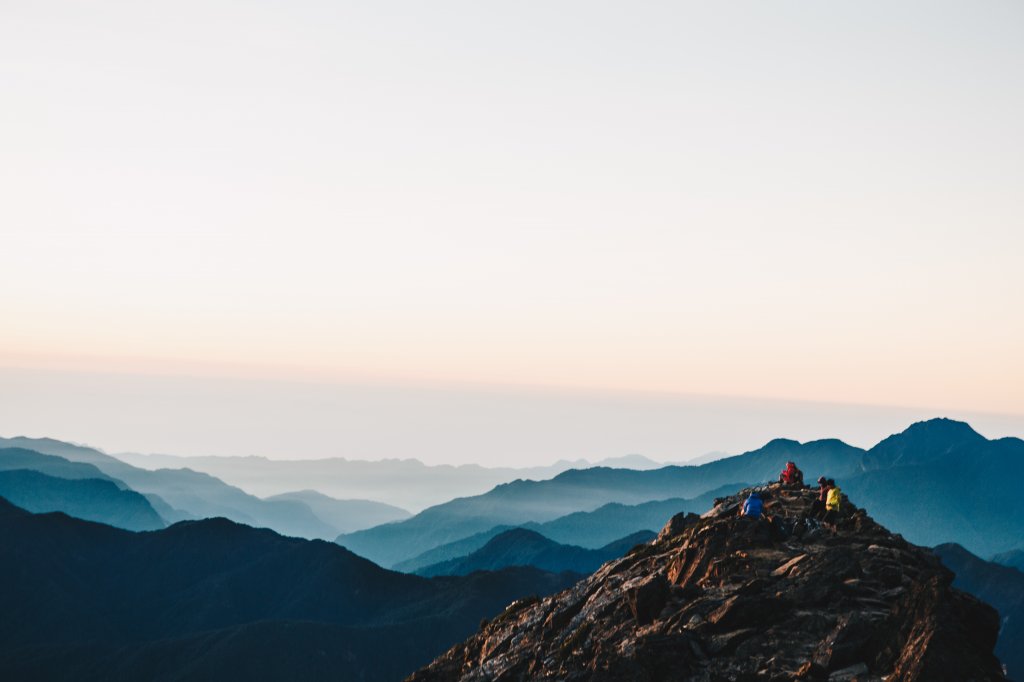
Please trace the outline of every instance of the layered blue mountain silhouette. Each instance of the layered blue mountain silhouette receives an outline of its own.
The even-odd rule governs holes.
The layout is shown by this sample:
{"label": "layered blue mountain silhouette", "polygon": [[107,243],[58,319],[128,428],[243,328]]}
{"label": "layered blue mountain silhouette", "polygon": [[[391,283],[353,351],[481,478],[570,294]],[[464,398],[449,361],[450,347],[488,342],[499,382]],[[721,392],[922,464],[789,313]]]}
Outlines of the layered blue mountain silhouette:
{"label": "layered blue mountain silhouette", "polygon": [[1024,550],[1017,549],[997,554],[992,557],[992,561],[999,564],[1016,568],[1020,570],[1024,571]]}
{"label": "layered blue mountain silhouette", "polygon": [[[400,566],[435,548],[476,536],[481,547],[495,527],[524,525],[549,522],[574,512],[593,510],[605,504],[637,505],[656,500],[693,499],[720,486],[732,487],[774,480],[787,460],[797,461],[809,482],[821,474],[837,479],[844,490],[860,501],[883,524],[903,534],[909,541],[930,546],[953,540],[984,557],[1020,546],[1020,522],[996,501],[1012,499],[1024,475],[1024,441],[1014,438],[988,440],[963,423],[944,418],[917,423],[866,451],[833,439],[802,443],[778,438],[757,450],[694,467],[673,466],[647,471],[605,469],[570,470],[546,481],[518,481],[500,486],[483,495],[455,500],[428,509],[406,521],[339,536],[337,542],[384,565]],[[667,504],[679,511],[704,507],[684,500]],[[593,546],[582,540],[573,540],[578,545]],[[542,530],[550,539],[562,539]]]}
{"label": "layered blue mountain silhouette", "polygon": [[534,531],[523,528],[514,528],[503,532],[490,539],[485,545],[467,556],[426,566],[416,571],[418,575],[427,576],[454,575],[464,575],[483,570],[496,570],[513,566],[532,566],[543,570],[557,573],[569,571],[581,574],[589,574],[611,559],[620,557],[637,545],[648,542],[657,535],[650,531],[641,531],[620,539],[598,549],[588,549],[577,546],[557,543]]}
{"label": "layered blue mountain silhouette", "polygon": [[453,465],[430,465],[413,458],[368,461],[336,457],[317,459],[271,459],[253,456],[238,457],[212,456],[187,457],[159,454],[124,453],[116,455],[119,459],[146,469],[168,468],[177,469],[185,467],[204,472],[261,497],[265,497],[309,488],[338,499],[366,498],[417,511],[459,497],[481,494],[500,484],[520,478],[538,480],[550,478],[566,470],[603,466],[639,469],[656,468],[664,465],[637,455],[612,458],[593,463],[586,460],[560,460],[550,465],[519,468],[473,464]]}
{"label": "layered blue mountain silhouette", "polygon": [[[640,531],[653,531],[663,526],[666,519],[681,511],[702,511],[710,506],[715,498],[735,491],[742,484],[734,484],[719,488],[691,500],[677,498],[632,505],[609,503],[591,512],[575,512],[544,523],[529,522],[518,526],[536,531],[548,539],[561,543],[577,545],[587,548],[599,548],[627,535]],[[500,525],[485,531],[428,550],[417,556],[395,564],[394,569],[413,573],[429,565],[462,557],[476,551],[497,535],[514,527],[507,525]]]}
{"label": "layered blue mountain silhouette", "polygon": [[1024,476],[1024,441],[1018,438],[986,439],[964,423],[945,418],[916,423],[903,432],[887,438],[866,453],[864,459],[865,472],[843,482],[843,490],[869,509],[874,518],[917,544],[932,546],[948,542],[956,542],[978,556],[988,556],[1020,547],[1022,540],[1022,525],[1018,516],[1006,509],[1006,502],[1016,498]]}
{"label": "layered blue mountain silhouette", "polygon": [[630,505],[611,502],[589,512],[575,512],[544,523],[529,526],[551,539],[562,543],[575,544],[590,548],[597,548],[640,529],[656,531],[662,527],[666,519],[682,511],[700,512],[711,507],[715,498],[733,493],[744,484],[739,482],[724,485],[690,499],[679,498],[646,502]]}
{"label": "layered blue mountain silhouette", "polygon": [[39,451],[14,446],[8,447],[0,440],[0,471],[7,470],[30,470],[56,477],[66,479],[96,479],[114,482],[118,487],[125,488],[125,484],[108,475],[92,464],[78,461],[71,461],[61,456],[46,454]]}
{"label": "layered blue mountain silhouette", "polygon": [[[963,423],[943,418],[917,423],[866,451],[832,439],[803,443],[779,438],[754,451],[696,466],[672,466],[642,471],[602,468],[566,471],[548,480],[517,480],[480,495],[452,500],[403,520],[403,510],[366,501],[338,501],[305,491],[262,500],[207,474],[185,469],[141,470],[94,449],[47,439],[0,439],[0,446],[20,446],[20,451],[0,450],[0,469],[25,468],[61,478],[105,478],[144,495],[164,521],[220,516],[294,536],[330,538],[383,565],[421,568],[426,565],[418,556],[460,542],[459,554],[446,551],[425,557],[429,564],[468,554],[508,527],[529,527],[554,540],[594,549],[628,533],[657,528],[656,517],[675,511],[704,508],[710,492],[773,479],[788,459],[798,461],[810,482],[820,473],[838,479],[844,489],[870,508],[878,520],[915,542],[931,546],[952,540],[983,557],[1021,548],[1022,540],[1013,515],[1006,514],[994,500],[1009,499],[1024,474],[1024,442],[1015,438],[988,440]],[[65,458],[43,462],[24,447]],[[602,520],[571,515],[590,514],[611,503]],[[645,520],[642,505],[651,505]]]}
{"label": "layered blue mountain silhouette", "polygon": [[335,500],[324,495],[302,491],[269,499],[261,499],[212,476],[186,468],[149,470],[138,468],[92,448],[47,439],[18,438],[0,439],[0,469],[28,469],[63,478],[94,478],[114,481],[119,486],[143,494],[165,522],[220,516],[253,526],[270,528],[286,535],[309,538],[332,539],[342,532],[368,527],[409,516],[404,510],[366,500]]}
{"label": "layered blue mountain silhouette", "polygon": [[[474,629],[476,621],[518,596],[557,589],[654,531],[679,512],[701,512],[744,485],[774,480],[787,460],[797,461],[809,483],[819,475],[830,476],[880,523],[919,545],[959,544],[937,549],[960,576],[961,586],[1000,606],[1005,618],[1000,652],[1012,661],[1020,635],[1019,571],[976,559],[985,555],[1006,566],[1021,566],[1024,542],[1018,516],[1006,508],[1024,480],[1024,442],[1016,438],[986,439],[962,422],[939,418],[915,424],[866,451],[833,439],[803,443],[779,438],[756,450],[700,465],[634,470],[602,467],[565,471],[547,480],[515,480],[475,496],[454,499],[409,517],[402,508],[364,500],[336,500],[311,489],[261,499],[208,474],[184,468],[145,470],[93,449],[49,439],[0,439],[0,494],[18,505],[2,505],[5,585],[22,585],[4,596],[5,612],[25,621],[25,628],[1,627],[0,670],[14,672],[12,679],[42,677],[59,670],[81,679],[154,677],[163,661],[177,661],[216,678],[212,671],[298,671],[317,677],[395,679]],[[325,658],[295,655],[273,660],[258,651],[270,642],[324,642]],[[372,643],[382,637],[402,637],[411,640],[400,656],[383,655]],[[134,621],[126,599],[136,600],[161,626]],[[463,575],[429,580],[384,570],[363,558],[410,573]],[[246,526],[268,527],[284,535],[337,539],[337,544],[294,539]],[[92,645],[75,639],[84,631],[96,635]],[[80,520],[95,521],[143,533],[132,533]],[[339,638],[345,646],[326,647]]]}
{"label": "layered blue mountain silhouette", "polygon": [[808,475],[829,474],[839,478],[860,471],[863,451],[836,440],[817,441],[804,444],[779,438],[752,452],[698,466],[670,466],[655,470],[639,471],[598,467],[584,470],[570,470],[544,481],[519,480],[498,486],[484,495],[459,499],[427,509],[406,521],[339,536],[336,542],[383,565],[392,566],[438,546],[489,530],[495,526],[549,521],[579,511],[591,511],[610,503],[632,505],[661,500],[699,497],[719,487],[773,480],[788,459],[798,459]]}
{"label": "layered blue mountain silhouette", "polygon": [[365,528],[406,519],[412,515],[404,509],[391,505],[370,500],[353,499],[341,500],[330,497],[314,490],[303,490],[266,497],[266,502],[289,501],[298,502],[308,506],[316,517],[341,532],[350,532]]}
{"label": "layered blue mountain silhouette", "polygon": [[99,522],[131,530],[153,530],[163,528],[165,523],[146,498],[136,492],[119,488],[113,481],[92,478],[72,479],[58,478],[30,470],[0,471],[0,496],[29,511],[36,512],[48,512],[59,511],[82,519]]}
{"label": "layered blue mountain silhouette", "polygon": [[[73,518],[61,513],[34,515],[0,498],[0,598],[4,616],[0,621],[0,670],[4,679],[344,679],[395,680],[427,661],[518,597],[555,592],[573,583],[579,575],[549,573],[526,567],[432,579],[388,571],[332,543],[283,537],[267,529],[255,529],[223,519],[181,522],[163,530],[136,533]],[[382,652],[381,641],[396,643]]]}

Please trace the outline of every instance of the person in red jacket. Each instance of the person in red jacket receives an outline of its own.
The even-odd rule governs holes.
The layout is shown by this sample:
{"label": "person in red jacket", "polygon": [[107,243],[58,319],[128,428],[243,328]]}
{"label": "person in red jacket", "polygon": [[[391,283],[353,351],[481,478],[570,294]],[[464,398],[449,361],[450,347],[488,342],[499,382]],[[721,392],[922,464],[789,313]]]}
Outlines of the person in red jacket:
{"label": "person in red jacket", "polygon": [[790,461],[786,463],[786,467],[780,474],[779,482],[786,485],[803,487],[803,475],[801,470],[797,468],[794,462]]}

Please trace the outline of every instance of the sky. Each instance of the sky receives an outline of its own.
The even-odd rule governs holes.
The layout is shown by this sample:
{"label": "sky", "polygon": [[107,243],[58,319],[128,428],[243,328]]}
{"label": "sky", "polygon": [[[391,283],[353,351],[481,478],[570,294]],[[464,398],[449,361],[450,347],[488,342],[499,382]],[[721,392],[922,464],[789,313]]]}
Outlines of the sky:
{"label": "sky", "polygon": [[626,391],[373,381],[347,383],[198,376],[176,373],[161,376],[127,373],[0,368],[0,436],[47,436],[101,448],[110,453],[242,456],[256,455],[277,459],[315,459],[334,456],[352,459],[416,458],[429,464],[475,464],[518,467],[549,465],[561,459],[595,461],[637,453],[659,462],[683,462],[714,452],[716,457],[753,450],[778,437],[806,440],[835,437],[865,449],[918,421],[942,416],[965,420],[986,437],[1024,436],[1024,416],[826,403]]}
{"label": "sky", "polygon": [[[130,439],[111,413],[136,411],[104,376],[136,381],[155,397],[177,376],[207,396],[225,382],[251,382],[249,391],[330,384],[343,394],[371,385],[391,390],[380,417],[418,391],[512,392],[518,395],[609,396],[639,407],[653,395],[694,404],[762,405],[857,405],[898,414],[1024,415],[1024,228],[1024,6],[1013,2],[354,2],[218,0],[137,3],[46,1],[0,3],[0,367],[9,378],[3,401],[16,404],[15,385],[73,393],[86,381],[99,407],[6,420],[6,435],[42,428],[64,432],[75,416],[95,413],[85,438],[146,451],[238,444],[239,405],[212,399],[203,403],[217,417],[184,442],[139,432]],[[387,448],[442,460],[460,437],[457,404],[443,401],[448,428]],[[737,433],[724,427],[684,445],[668,437],[647,449],[689,449]],[[820,433],[826,421],[797,409],[792,435]],[[191,408],[168,398],[159,418],[180,425]],[[587,450],[579,429],[561,434],[567,450]],[[556,433],[539,421],[525,425],[537,443]],[[481,429],[497,417],[480,409],[470,421]],[[299,430],[310,423],[294,418],[274,428]]]}

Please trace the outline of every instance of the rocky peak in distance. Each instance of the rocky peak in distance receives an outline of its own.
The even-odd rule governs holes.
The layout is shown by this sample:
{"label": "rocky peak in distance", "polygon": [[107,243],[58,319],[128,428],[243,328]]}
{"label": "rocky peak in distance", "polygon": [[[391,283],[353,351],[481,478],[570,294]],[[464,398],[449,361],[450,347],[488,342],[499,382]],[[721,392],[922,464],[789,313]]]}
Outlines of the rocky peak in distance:
{"label": "rocky peak in distance", "polygon": [[1000,622],[994,609],[951,587],[953,576],[928,549],[914,546],[883,528],[844,498],[844,515],[835,535],[806,519],[817,491],[784,489],[773,484],[761,489],[767,498],[765,511],[775,522],[738,517],[736,509],[749,490],[719,501],[703,516],[681,514],[671,519],[657,539],[606,565],[570,589],[548,598],[516,601],[471,637],[410,677],[410,682],[548,680],[741,682],[748,680],[836,682],[978,682],[1006,679],[993,653]]}

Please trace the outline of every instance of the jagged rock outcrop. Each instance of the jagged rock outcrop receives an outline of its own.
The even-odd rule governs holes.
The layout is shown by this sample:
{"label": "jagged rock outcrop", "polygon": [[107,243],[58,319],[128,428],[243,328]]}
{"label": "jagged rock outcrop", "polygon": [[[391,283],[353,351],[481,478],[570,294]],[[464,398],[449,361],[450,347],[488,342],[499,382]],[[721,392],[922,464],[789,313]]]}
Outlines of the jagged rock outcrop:
{"label": "jagged rock outcrop", "polygon": [[1006,679],[993,653],[1000,622],[994,609],[951,587],[953,576],[929,550],[906,543],[847,502],[836,535],[806,519],[815,493],[809,490],[787,490],[775,485],[765,488],[767,521],[738,517],[735,510],[747,491],[720,501],[705,515],[680,515],[670,520],[656,540],[600,568],[595,574],[556,596],[515,602],[477,633],[410,677],[410,682],[549,680],[684,680],[707,682],[757,680],[797,680],[829,682],[977,682]]}

